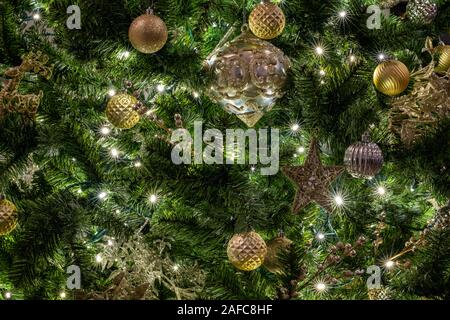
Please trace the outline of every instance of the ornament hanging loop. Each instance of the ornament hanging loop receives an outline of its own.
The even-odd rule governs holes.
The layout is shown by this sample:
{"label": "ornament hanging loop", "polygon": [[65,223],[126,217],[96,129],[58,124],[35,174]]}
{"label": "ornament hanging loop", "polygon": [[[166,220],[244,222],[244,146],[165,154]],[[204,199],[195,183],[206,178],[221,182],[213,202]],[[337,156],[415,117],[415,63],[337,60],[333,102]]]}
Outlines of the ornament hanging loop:
{"label": "ornament hanging loop", "polygon": [[241,28],[241,32],[244,33],[248,33],[250,29],[249,30],[249,25],[246,23],[244,23]]}
{"label": "ornament hanging loop", "polygon": [[362,142],[367,143],[369,143],[371,138],[370,132],[368,131],[366,131],[362,136]]}
{"label": "ornament hanging loop", "polygon": [[148,7],[146,10],[146,14],[149,15],[153,15],[154,13],[154,9],[153,11],[152,7]]}

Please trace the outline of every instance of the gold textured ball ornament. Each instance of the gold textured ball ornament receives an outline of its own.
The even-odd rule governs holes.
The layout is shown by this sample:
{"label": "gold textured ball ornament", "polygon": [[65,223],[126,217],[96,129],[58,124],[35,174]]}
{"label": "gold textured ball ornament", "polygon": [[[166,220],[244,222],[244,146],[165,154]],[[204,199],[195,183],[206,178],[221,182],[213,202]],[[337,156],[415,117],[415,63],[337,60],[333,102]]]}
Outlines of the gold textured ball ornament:
{"label": "gold textured ball ornament", "polygon": [[258,233],[252,231],[252,232],[243,233],[234,235],[228,244],[227,253],[229,259],[232,264],[238,269],[244,271],[251,271],[256,269],[262,265],[264,261],[267,251],[266,243]]}
{"label": "gold textured ball ornament", "polygon": [[168,31],[166,25],[162,19],[148,11],[147,14],[142,15],[135,19],[130,26],[129,31],[129,39],[135,49],[142,53],[149,54],[154,53],[162,49],[166,43],[168,38]]}
{"label": "gold textured ball ornament", "polygon": [[18,215],[16,206],[11,202],[7,200],[0,200],[0,236],[3,236],[8,234],[14,230],[16,228],[18,220]]}
{"label": "gold textured ball ornament", "polygon": [[125,94],[117,94],[110,99],[107,105],[106,111],[106,115],[109,121],[116,127],[122,129],[130,129],[134,127],[139,121],[140,117],[139,113],[135,110],[135,106],[138,102],[138,99],[131,95]]}
{"label": "gold textured ball ornament", "polygon": [[377,90],[386,95],[391,96],[395,96],[400,94],[406,90],[408,86],[410,78],[410,74],[408,68],[402,62],[393,60],[389,60],[383,62],[378,65],[374,72],[373,77],[373,81],[375,86]]}
{"label": "gold textured ball ornament", "polygon": [[264,267],[269,271],[275,274],[284,274],[285,270],[283,264],[280,260],[280,256],[288,253],[291,247],[293,242],[289,239],[283,236],[280,236],[272,240],[267,243],[267,253],[264,262]]}
{"label": "gold textured ball ornament", "polygon": [[439,57],[438,64],[436,68],[436,72],[441,73],[446,73],[450,71],[450,45],[443,45],[436,48],[436,53],[437,53]]}
{"label": "gold textured ball ornament", "polygon": [[268,1],[264,1],[259,4],[254,8],[249,17],[249,26],[254,35],[262,39],[268,40],[276,37],[280,35],[283,31],[286,23],[285,18],[283,11],[275,4],[271,3]]}

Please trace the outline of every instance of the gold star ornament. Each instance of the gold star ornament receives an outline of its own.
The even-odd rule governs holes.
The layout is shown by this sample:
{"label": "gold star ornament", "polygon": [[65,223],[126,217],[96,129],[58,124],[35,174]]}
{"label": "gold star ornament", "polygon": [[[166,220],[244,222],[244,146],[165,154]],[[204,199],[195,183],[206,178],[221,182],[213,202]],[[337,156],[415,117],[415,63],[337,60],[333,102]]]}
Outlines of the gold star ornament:
{"label": "gold star ornament", "polygon": [[314,201],[325,209],[330,212],[332,211],[332,207],[329,194],[329,188],[332,182],[343,172],[344,168],[343,166],[323,166],[323,165],[320,159],[320,153],[317,139],[313,139],[311,142],[308,156],[303,166],[287,166],[282,168],[283,173],[296,184],[298,188],[293,207],[293,212],[297,213],[302,209],[306,207],[310,202]]}

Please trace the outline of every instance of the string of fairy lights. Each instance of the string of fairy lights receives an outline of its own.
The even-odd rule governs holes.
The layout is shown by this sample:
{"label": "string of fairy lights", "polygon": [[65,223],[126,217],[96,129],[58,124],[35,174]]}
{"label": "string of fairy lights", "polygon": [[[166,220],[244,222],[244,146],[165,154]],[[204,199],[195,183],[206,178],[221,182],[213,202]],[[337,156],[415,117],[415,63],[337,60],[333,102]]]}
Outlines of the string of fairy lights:
{"label": "string of fairy lights", "polygon": [[[343,190],[333,190],[330,194],[330,200],[337,211],[345,210],[348,202],[348,196]],[[386,199],[391,195],[386,182],[376,180],[373,184],[373,193],[380,199]],[[319,42],[314,44],[312,50],[315,56],[322,60],[327,57],[328,50],[326,44]],[[113,130],[109,124],[103,124],[98,128],[98,132],[103,139],[99,140],[100,143],[114,134],[117,135],[117,131]],[[319,278],[314,281],[312,288],[318,293],[326,293],[330,287],[325,279]],[[109,146],[108,154],[112,160],[117,160],[126,156],[118,146]],[[162,95],[171,91],[172,87],[163,82],[159,82],[153,88],[157,94]],[[134,57],[134,53],[126,48],[115,54],[120,61],[126,61]],[[335,236],[335,233],[330,234],[321,230],[316,230],[314,238],[317,242],[322,243],[326,241],[327,237],[331,235]],[[302,129],[299,121],[293,121],[288,125],[291,135],[299,135]],[[337,10],[336,17],[340,23],[345,23],[351,15],[348,11],[342,9]],[[147,202],[154,207],[161,199],[161,195],[156,191],[148,195]],[[113,191],[101,188],[97,192],[97,198],[101,201],[106,201]],[[293,157],[299,161],[308,151],[303,145],[299,145],[296,150]],[[396,264],[395,260],[396,256],[384,260],[384,266],[386,270],[391,270],[395,268]],[[41,9],[38,4],[31,16],[34,21],[39,21],[43,18]],[[322,85],[326,83],[327,72],[322,66],[317,71]],[[359,58],[357,54],[351,52],[347,58],[348,64],[354,64],[358,62]],[[107,87],[105,93],[109,98],[117,95],[118,89],[114,87]],[[131,163],[136,170],[144,167],[140,157],[136,157]],[[388,55],[384,52],[378,52],[374,58],[379,61],[387,59]],[[94,255],[94,261],[98,264],[103,263],[103,257],[101,252]],[[14,295],[10,290],[3,293],[4,299],[8,300],[13,299]],[[57,295],[61,299],[67,299],[67,292],[63,290]],[[192,91],[193,98],[197,99],[201,99],[201,93],[197,91]],[[75,192],[80,195],[88,191],[79,187]],[[115,244],[113,240],[108,240],[107,245],[114,246]],[[250,169],[253,175],[256,170],[256,166],[251,166]],[[173,267],[176,272],[180,267],[177,263]],[[215,27],[219,26],[218,22],[213,22],[211,26]],[[411,186],[409,191],[414,192],[417,187]],[[122,211],[118,208],[115,213],[119,214]],[[75,157],[72,161],[76,162]]]}

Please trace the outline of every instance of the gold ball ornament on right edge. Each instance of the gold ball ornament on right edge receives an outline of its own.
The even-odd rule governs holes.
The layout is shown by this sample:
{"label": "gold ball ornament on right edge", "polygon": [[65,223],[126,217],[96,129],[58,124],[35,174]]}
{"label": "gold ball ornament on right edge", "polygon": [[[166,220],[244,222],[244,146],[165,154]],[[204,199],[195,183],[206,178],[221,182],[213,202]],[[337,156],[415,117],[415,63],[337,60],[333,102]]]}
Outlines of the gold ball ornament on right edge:
{"label": "gold ball ornament on right edge", "polygon": [[138,123],[140,119],[140,115],[135,109],[136,104],[138,103],[138,99],[131,95],[127,94],[117,94],[110,99],[107,105],[106,111],[106,115],[108,119],[116,128],[123,129],[131,129]]}
{"label": "gold ball ornament on right edge", "polygon": [[443,45],[437,47],[436,50],[437,55],[439,56],[438,60],[438,64],[436,67],[435,71],[438,73],[444,74],[450,71],[450,45]]}
{"label": "gold ball ornament on right edge", "polygon": [[410,78],[410,74],[408,69],[405,64],[399,61],[393,60],[388,60],[379,64],[375,70],[373,76],[373,81],[375,86],[377,90],[384,94],[388,96],[396,96],[400,94],[406,90],[409,84]]}
{"label": "gold ball ornament on right edge", "polygon": [[4,200],[0,200],[0,236],[3,236],[8,234],[14,230],[16,228],[18,220],[18,215],[16,206],[11,202],[7,200],[3,199]]}
{"label": "gold ball ornament on right edge", "polygon": [[232,237],[228,244],[227,250],[227,254],[230,261],[237,269],[244,271],[252,271],[258,268],[263,264],[267,251],[266,243],[258,233],[252,231],[244,233],[237,234]]}
{"label": "gold ball ornament on right edge", "polygon": [[168,31],[166,25],[162,19],[153,14],[152,10],[147,10],[147,13],[136,18],[129,27],[129,39],[135,49],[142,53],[149,54],[154,53],[162,49],[166,43],[168,38]]}
{"label": "gold ball ornament on right edge", "polygon": [[253,34],[260,38],[265,40],[269,40],[275,38],[280,35],[283,31],[285,27],[286,22],[284,13],[277,5],[272,3],[269,1],[263,1],[255,7],[251,13],[249,17],[249,27]]}

